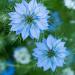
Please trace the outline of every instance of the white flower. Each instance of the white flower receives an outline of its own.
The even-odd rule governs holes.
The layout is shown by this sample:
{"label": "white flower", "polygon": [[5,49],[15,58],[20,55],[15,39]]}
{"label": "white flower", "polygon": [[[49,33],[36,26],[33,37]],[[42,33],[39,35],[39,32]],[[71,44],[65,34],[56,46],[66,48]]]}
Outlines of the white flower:
{"label": "white flower", "polygon": [[22,64],[28,64],[30,61],[30,55],[27,49],[28,48],[22,47],[18,47],[20,48],[16,48],[14,52],[14,57],[16,60],[18,62]]}
{"label": "white flower", "polygon": [[63,74],[61,75],[74,75],[74,72],[70,69],[72,68],[67,68],[63,70]]}
{"label": "white flower", "polygon": [[67,8],[71,9],[75,9],[75,0],[64,0],[64,3]]}

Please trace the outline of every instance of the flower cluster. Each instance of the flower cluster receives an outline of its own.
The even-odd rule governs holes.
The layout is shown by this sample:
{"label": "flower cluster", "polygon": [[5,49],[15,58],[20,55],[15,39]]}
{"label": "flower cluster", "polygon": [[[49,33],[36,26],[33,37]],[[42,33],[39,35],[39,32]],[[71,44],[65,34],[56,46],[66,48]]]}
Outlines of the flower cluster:
{"label": "flower cluster", "polygon": [[[67,48],[65,46],[65,42],[63,42],[60,38],[58,39],[49,33],[47,36],[42,37],[42,41],[40,40],[40,36],[43,31],[44,35],[46,32],[44,31],[49,31],[53,32],[62,24],[59,13],[55,11],[56,12],[52,12],[47,9],[43,4],[39,3],[35,0],[30,0],[30,2],[26,2],[25,0],[21,0],[23,1],[20,3],[16,3],[15,8],[15,10],[11,12],[9,12],[9,16],[10,24],[9,24],[11,27],[10,31],[12,32],[12,31],[16,32],[17,37],[20,33],[23,40],[21,41],[27,40],[25,39],[29,37],[28,36],[32,37],[28,39],[33,39],[33,43],[36,44],[36,48],[31,49],[33,50],[32,56],[36,59],[37,63],[37,66],[44,69],[44,71],[49,70],[47,69],[52,69],[50,70],[55,71],[57,67],[63,67],[63,66],[65,63],[65,59],[68,54]],[[15,61],[20,64],[24,65],[25,64],[29,64],[31,60],[31,56],[29,52],[28,53],[28,49],[27,47],[23,45],[23,46],[15,48],[12,56],[13,56],[14,61]],[[11,63],[9,62],[6,63],[10,65],[9,66],[7,69],[6,66],[2,67],[1,71],[1,75],[14,75],[15,69]],[[12,40],[11,41],[15,40],[15,37],[10,36],[13,38],[8,40]],[[38,40],[37,42],[35,41],[34,43],[34,39]],[[3,64],[1,65],[0,66],[5,65]],[[49,36],[48,37],[48,38],[45,37]]]}

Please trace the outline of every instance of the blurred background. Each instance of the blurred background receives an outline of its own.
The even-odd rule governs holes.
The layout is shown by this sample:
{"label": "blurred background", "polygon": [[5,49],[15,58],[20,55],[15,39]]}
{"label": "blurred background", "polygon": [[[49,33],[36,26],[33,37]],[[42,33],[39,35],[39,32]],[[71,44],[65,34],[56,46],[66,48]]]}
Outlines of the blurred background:
{"label": "blurred background", "polygon": [[[15,33],[16,32],[10,32],[10,28],[9,23],[10,23],[8,13],[12,11],[14,11],[14,9],[15,3],[19,3],[23,0],[0,0],[0,61],[5,61],[9,60],[13,61],[14,65],[12,66],[14,66],[16,70],[15,69],[15,74],[13,75],[75,75],[74,71],[75,73],[75,0],[73,0],[74,2],[74,8],[69,6],[72,6],[67,2],[68,5],[65,4],[65,1],[67,0],[37,0],[37,1],[42,3],[46,6],[48,10],[53,11],[55,11],[59,13],[62,23],[62,24],[56,31],[50,32],[46,32],[45,35],[50,34],[52,34],[58,37],[58,38],[62,38],[65,42],[66,40],[66,45],[70,52],[70,55],[66,58],[65,62],[66,60],[66,63],[63,68],[57,68],[55,72],[50,71],[52,70],[44,71],[43,71],[42,67],[41,69],[36,66],[36,62],[33,58],[32,55],[30,61],[28,64],[22,65],[18,63],[17,64],[13,57],[13,52],[15,48],[24,46],[27,47],[30,54],[31,56],[32,54],[32,49],[35,48],[35,44],[34,44],[33,40],[32,40],[29,38],[25,39],[27,40],[22,40],[21,36],[20,35],[16,36]],[[28,1],[30,0],[25,0]],[[1,67],[0,69],[1,71]],[[18,65],[20,66],[17,66]]]}

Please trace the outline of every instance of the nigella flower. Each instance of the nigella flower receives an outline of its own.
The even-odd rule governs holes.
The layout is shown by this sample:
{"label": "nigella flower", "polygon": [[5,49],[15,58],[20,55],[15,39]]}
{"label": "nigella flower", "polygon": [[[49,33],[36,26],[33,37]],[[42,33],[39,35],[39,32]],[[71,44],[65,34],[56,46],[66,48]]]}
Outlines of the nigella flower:
{"label": "nigella flower", "polygon": [[11,22],[10,24],[11,26],[11,31],[16,31],[16,34],[20,34],[21,33],[23,39],[26,39],[29,35],[32,39],[33,38],[39,39],[40,33],[43,29],[44,30],[48,29],[48,22],[47,24],[48,15],[49,11],[45,8],[47,7],[44,7],[44,5],[40,3],[37,3],[36,0],[31,0],[28,4],[26,1],[22,0],[22,3],[17,4],[19,3],[17,3],[15,7],[15,12],[10,12],[9,14]]}
{"label": "nigella flower", "polygon": [[49,15],[51,16],[48,18],[49,30],[51,31],[55,31],[62,23],[58,12],[53,12]]}
{"label": "nigella flower", "polygon": [[75,9],[75,0],[64,0],[64,3],[67,8],[71,9]]}
{"label": "nigella flower", "polygon": [[30,55],[26,47],[19,47],[15,49],[14,53],[13,57],[14,55],[15,60],[19,63],[24,64],[28,64],[30,61],[31,56]]}
{"label": "nigella flower", "polygon": [[12,62],[9,61],[5,62],[0,61],[0,75],[14,75],[15,74],[15,70],[14,66],[10,66],[13,65]]}
{"label": "nigella flower", "polygon": [[33,55],[37,60],[37,66],[39,67],[43,67],[45,72],[47,70],[49,69],[52,69],[52,71],[55,71],[56,67],[62,67],[64,63],[64,60],[68,53],[66,49],[66,47],[64,47],[65,42],[63,42],[59,39],[54,38],[53,36],[49,35],[47,39],[48,40],[44,40],[41,42],[37,42],[36,45],[37,46],[34,50]]}

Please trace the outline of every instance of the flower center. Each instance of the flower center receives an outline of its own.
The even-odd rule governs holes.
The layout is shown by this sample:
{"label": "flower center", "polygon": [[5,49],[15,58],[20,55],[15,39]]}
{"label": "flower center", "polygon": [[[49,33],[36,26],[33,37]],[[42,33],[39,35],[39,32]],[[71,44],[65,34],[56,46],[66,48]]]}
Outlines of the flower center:
{"label": "flower center", "polygon": [[27,24],[31,24],[33,21],[33,17],[31,16],[26,16],[25,20]]}
{"label": "flower center", "polygon": [[52,57],[55,56],[55,52],[53,50],[49,50],[48,53],[48,57]]}

